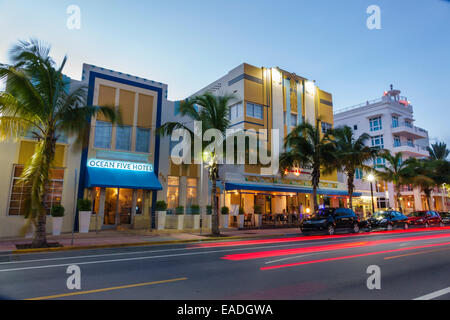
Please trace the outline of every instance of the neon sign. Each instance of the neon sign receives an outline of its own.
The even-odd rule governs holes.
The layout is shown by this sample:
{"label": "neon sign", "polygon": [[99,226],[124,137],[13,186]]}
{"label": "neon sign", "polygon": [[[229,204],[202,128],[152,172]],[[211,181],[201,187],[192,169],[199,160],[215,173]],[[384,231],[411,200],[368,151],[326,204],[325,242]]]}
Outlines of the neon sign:
{"label": "neon sign", "polygon": [[122,170],[132,171],[145,172],[153,172],[153,165],[146,163],[138,163],[122,161],[107,160],[89,159],[87,165],[88,167],[97,168],[111,169]]}

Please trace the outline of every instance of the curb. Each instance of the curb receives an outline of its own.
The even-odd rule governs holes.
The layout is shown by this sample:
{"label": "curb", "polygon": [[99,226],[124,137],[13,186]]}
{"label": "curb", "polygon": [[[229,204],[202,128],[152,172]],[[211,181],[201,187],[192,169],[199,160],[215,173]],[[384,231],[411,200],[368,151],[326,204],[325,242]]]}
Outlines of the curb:
{"label": "curb", "polygon": [[143,242],[130,243],[108,244],[96,245],[74,246],[65,247],[47,248],[26,249],[14,250],[9,253],[16,254],[36,253],[49,252],[72,251],[77,250],[92,249],[111,248],[134,247],[154,246],[161,245],[177,244],[188,243],[194,243],[207,242],[221,240],[242,240],[250,238],[254,239],[275,237],[286,236],[286,234],[272,234],[268,235],[260,235],[244,236],[214,237],[202,239],[194,240],[171,240],[165,241]]}

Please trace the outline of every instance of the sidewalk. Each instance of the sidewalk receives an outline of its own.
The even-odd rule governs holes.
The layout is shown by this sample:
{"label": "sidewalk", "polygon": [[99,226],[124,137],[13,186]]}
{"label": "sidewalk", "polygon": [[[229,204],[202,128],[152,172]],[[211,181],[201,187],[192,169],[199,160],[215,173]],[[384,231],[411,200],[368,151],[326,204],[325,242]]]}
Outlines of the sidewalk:
{"label": "sidewalk", "polygon": [[[120,246],[169,244],[178,242],[226,240],[229,239],[259,237],[284,236],[299,234],[298,228],[292,228],[290,229],[269,229],[247,230],[228,229],[221,232],[222,237],[218,239],[204,232],[202,235],[198,232],[177,232],[176,230],[160,231],[136,230],[105,230],[97,233],[93,232],[86,234],[75,233],[73,247],[72,244],[72,234],[68,233],[57,236],[47,236],[48,242],[57,242],[64,246],[62,249],[58,248],[56,250],[64,250],[88,248],[120,247]],[[0,253],[15,252],[26,252],[29,250],[21,250],[17,251],[16,244],[24,244],[31,243],[32,239],[18,238],[9,238],[7,239],[0,239]],[[48,248],[41,251],[49,251]]]}

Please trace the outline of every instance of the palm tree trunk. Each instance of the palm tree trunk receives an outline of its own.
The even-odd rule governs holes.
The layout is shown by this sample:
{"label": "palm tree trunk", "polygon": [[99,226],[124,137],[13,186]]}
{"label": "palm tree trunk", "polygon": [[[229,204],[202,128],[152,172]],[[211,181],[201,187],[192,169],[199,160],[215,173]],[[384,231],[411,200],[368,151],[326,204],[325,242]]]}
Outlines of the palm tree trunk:
{"label": "palm tree trunk", "polygon": [[48,245],[46,235],[46,211],[42,209],[42,212],[39,212],[37,219],[37,225],[35,238],[33,239],[32,246],[34,248],[43,248],[48,247]]}
{"label": "palm tree trunk", "polygon": [[[217,172],[212,174],[211,178],[212,182],[212,187],[213,205],[212,226],[212,234],[216,236],[220,236],[219,221],[219,217],[217,197],[217,180],[218,172],[218,168],[216,168]],[[214,172],[214,168],[213,171]]]}
{"label": "palm tree trunk", "polygon": [[312,198],[313,196],[313,201],[314,211],[317,211],[318,210],[317,195],[317,186],[315,185],[313,185],[313,193]]}
{"label": "palm tree trunk", "polygon": [[395,187],[397,192],[397,201],[399,209],[399,210],[402,214],[403,212],[401,201],[400,185],[397,184]]}
{"label": "palm tree trunk", "polygon": [[352,200],[353,200],[354,182],[354,175],[352,174],[348,174],[347,179],[348,188],[349,200],[350,205],[349,206],[352,211],[353,209],[353,205]]}

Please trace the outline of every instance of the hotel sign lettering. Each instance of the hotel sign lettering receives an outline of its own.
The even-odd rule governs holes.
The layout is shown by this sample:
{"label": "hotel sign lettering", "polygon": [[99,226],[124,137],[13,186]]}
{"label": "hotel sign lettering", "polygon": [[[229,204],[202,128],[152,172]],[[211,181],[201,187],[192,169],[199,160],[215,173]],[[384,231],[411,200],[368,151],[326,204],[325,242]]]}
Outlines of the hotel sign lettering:
{"label": "hotel sign lettering", "polygon": [[153,172],[153,168],[152,164],[144,163],[139,163],[120,161],[109,160],[90,159],[88,162],[88,167],[97,168],[113,169],[120,170],[134,171],[143,172]]}

